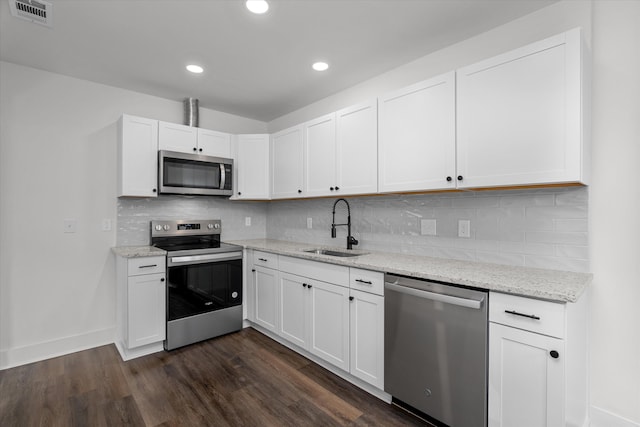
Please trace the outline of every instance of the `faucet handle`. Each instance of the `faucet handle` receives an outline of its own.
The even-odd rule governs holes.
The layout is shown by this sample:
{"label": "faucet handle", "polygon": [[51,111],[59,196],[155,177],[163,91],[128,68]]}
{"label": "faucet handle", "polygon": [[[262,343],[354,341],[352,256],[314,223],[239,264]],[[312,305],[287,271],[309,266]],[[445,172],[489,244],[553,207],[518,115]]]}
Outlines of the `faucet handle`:
{"label": "faucet handle", "polygon": [[358,245],[359,242],[352,236],[348,236],[349,243],[352,245]]}

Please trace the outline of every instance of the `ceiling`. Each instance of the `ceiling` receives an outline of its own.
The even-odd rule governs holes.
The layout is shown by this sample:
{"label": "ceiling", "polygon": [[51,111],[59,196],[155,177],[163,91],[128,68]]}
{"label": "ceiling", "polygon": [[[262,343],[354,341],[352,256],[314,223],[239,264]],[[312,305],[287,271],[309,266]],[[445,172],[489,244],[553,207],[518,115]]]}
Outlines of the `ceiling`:
{"label": "ceiling", "polygon": [[[0,60],[14,63],[179,101],[187,97],[199,98],[200,106],[263,121],[269,121],[415,59],[549,5],[558,0],[270,0],[270,9],[265,15],[254,15],[246,9],[242,0],[49,0],[53,5],[53,28],[12,17],[7,0],[0,0]],[[311,69],[311,63],[322,59],[331,65],[328,71],[318,72]],[[189,62],[202,65],[206,71],[198,76],[184,70]]]}

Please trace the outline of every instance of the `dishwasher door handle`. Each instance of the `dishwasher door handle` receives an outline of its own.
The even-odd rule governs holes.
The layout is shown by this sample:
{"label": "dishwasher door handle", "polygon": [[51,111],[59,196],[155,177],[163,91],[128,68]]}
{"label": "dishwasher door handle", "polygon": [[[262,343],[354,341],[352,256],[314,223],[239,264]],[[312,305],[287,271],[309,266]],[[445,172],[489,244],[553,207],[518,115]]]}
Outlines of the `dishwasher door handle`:
{"label": "dishwasher door handle", "polygon": [[480,309],[484,300],[484,298],[479,299],[481,300],[470,299],[422,290],[417,289],[405,286],[398,285],[395,283],[385,282],[385,288],[402,293],[422,298],[445,303],[474,309]]}

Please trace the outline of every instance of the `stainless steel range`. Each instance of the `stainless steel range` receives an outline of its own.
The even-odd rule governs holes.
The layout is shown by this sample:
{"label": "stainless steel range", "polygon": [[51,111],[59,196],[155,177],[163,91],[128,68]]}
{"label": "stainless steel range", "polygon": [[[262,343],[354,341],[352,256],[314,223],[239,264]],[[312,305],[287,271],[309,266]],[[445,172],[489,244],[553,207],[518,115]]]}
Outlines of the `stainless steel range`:
{"label": "stainless steel range", "polygon": [[242,326],[242,247],[221,243],[220,238],[222,229],[220,220],[178,220],[176,221],[151,221],[151,244],[167,251],[167,330],[164,346],[166,350],[170,350],[221,335],[240,330]]}

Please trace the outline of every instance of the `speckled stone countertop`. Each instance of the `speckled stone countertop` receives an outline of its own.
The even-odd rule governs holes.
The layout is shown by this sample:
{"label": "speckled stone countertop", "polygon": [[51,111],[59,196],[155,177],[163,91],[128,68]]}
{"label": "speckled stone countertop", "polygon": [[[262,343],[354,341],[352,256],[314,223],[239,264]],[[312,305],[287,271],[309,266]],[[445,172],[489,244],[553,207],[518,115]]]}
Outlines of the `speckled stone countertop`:
{"label": "speckled stone countertop", "polygon": [[127,258],[147,257],[156,256],[165,256],[167,251],[151,246],[120,246],[118,247],[112,247],[112,250],[116,255]]}
{"label": "speckled stone countertop", "polygon": [[473,262],[403,254],[356,250],[352,252],[364,254],[360,256],[345,258],[303,252],[307,249],[324,248],[344,251],[344,248],[327,247],[302,243],[263,239],[226,242],[249,248],[289,256],[353,267],[457,284],[506,293],[555,301],[562,302],[576,302],[592,280],[591,274]]}

